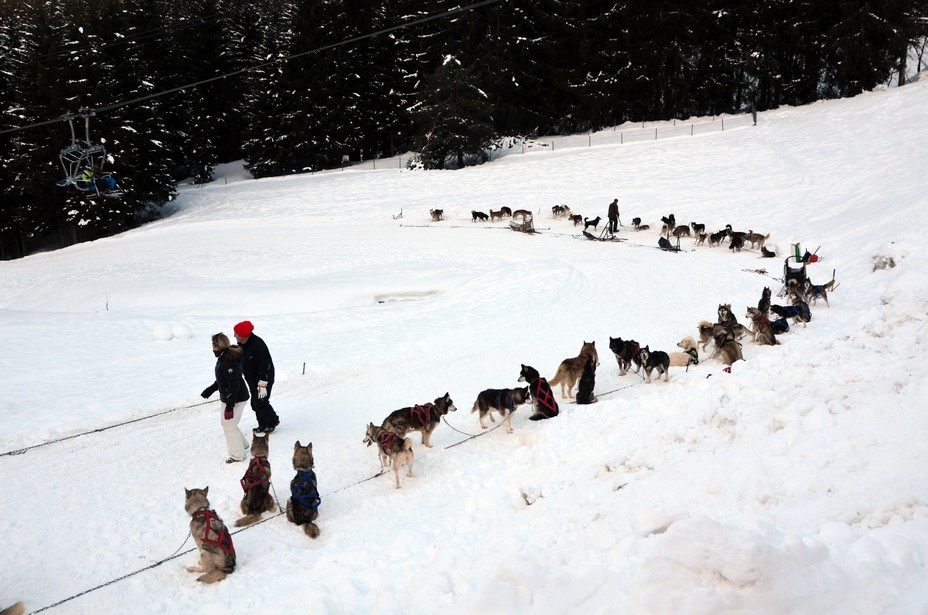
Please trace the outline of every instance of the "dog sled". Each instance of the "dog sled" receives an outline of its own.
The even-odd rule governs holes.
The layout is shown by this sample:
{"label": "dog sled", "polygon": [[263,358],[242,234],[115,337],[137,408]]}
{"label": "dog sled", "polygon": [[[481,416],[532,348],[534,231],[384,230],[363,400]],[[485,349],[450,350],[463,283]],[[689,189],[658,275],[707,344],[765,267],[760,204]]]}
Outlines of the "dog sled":
{"label": "dog sled", "polygon": [[519,219],[510,221],[509,225],[512,230],[524,233],[531,234],[536,233],[533,223],[533,216],[530,214],[526,214]]}
{"label": "dog sled", "polygon": [[612,242],[618,242],[625,241],[625,238],[620,238],[613,233],[609,232],[608,227],[604,227],[598,236],[586,230],[582,231],[582,235],[574,235],[575,238],[580,239],[584,239],[593,241]]}
{"label": "dog sled", "polygon": [[783,286],[777,296],[782,297],[787,296],[792,290],[801,291],[804,287],[808,278],[806,267],[806,259],[798,255],[798,250],[797,253],[788,257],[784,261],[784,267]]}

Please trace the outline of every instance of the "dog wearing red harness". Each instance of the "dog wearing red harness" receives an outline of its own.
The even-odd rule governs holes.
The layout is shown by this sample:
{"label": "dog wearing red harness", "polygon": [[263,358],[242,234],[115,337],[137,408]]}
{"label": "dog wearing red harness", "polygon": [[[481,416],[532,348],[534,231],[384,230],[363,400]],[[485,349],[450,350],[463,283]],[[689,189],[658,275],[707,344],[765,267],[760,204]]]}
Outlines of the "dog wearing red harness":
{"label": "dog wearing red harness", "polygon": [[747,307],[746,317],[752,320],[753,326],[753,338],[754,342],[760,345],[774,345],[779,344],[775,337],[772,327],[771,322],[766,314],[762,313],[758,308],[751,307]]}
{"label": "dog wearing red harness", "polygon": [[244,515],[235,522],[235,527],[242,527],[258,522],[263,512],[273,512],[276,508],[274,500],[270,494],[271,468],[268,458],[268,435],[261,432],[254,432],[251,448],[252,459],[240,483],[244,492],[240,507]]}
{"label": "dog wearing red harness", "polygon": [[189,572],[204,572],[196,581],[206,583],[213,583],[222,580],[234,571],[236,563],[236,556],[230,533],[221,518],[211,509],[207,498],[209,487],[201,489],[185,489],[185,508],[191,519],[189,528],[199,552],[198,565],[185,568]]}
{"label": "dog wearing red harness", "polygon": [[392,464],[396,479],[396,489],[401,488],[400,481],[400,471],[404,465],[408,465],[407,477],[412,477],[414,457],[411,438],[404,438],[389,430],[382,427],[377,427],[373,423],[369,423],[366,430],[366,434],[363,441],[369,447],[373,444],[377,444],[382,465],[385,469]]}
{"label": "dog wearing red harness", "polygon": [[522,364],[520,373],[519,382],[528,382],[534,408],[534,414],[529,417],[529,420],[536,421],[551,418],[558,415],[559,408],[554,395],[550,386],[546,379],[541,377],[539,373],[535,368]]}
{"label": "dog wearing red harness", "polygon": [[382,428],[394,433],[402,440],[409,432],[418,431],[422,434],[421,441],[424,446],[431,447],[430,436],[441,420],[447,413],[456,411],[455,405],[447,392],[442,396],[435,399],[433,403],[429,403],[402,408],[394,411],[385,418],[381,425]]}

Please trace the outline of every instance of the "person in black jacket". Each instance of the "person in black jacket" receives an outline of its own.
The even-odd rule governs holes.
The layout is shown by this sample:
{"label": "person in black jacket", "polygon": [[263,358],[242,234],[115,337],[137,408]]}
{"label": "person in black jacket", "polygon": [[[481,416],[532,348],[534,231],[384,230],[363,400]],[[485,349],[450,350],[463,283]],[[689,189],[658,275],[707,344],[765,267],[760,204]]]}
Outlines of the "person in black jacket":
{"label": "person in black jacket", "polygon": [[243,349],[236,345],[231,345],[227,336],[221,332],[212,336],[212,350],[217,359],[215,370],[215,381],[200,394],[204,398],[208,398],[218,390],[220,397],[221,421],[228,448],[227,464],[245,460],[248,444],[244,435],[238,427],[245,405],[249,398],[248,388],[243,378],[242,369]]}
{"label": "person in black jacket", "polygon": [[252,323],[246,320],[234,325],[234,334],[237,341],[244,349],[243,374],[251,394],[251,406],[255,413],[258,423],[258,427],[254,428],[255,432],[271,433],[279,424],[279,418],[270,403],[270,398],[274,380],[274,364],[267,346],[263,339],[253,334],[254,327]]}

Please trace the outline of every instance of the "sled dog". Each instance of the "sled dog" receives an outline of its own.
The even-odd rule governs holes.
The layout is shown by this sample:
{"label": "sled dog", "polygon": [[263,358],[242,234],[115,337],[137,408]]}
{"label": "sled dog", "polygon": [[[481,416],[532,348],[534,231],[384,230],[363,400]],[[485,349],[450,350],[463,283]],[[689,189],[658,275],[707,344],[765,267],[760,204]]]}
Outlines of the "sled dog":
{"label": "sled dog", "polygon": [[767,315],[761,312],[758,308],[747,307],[746,317],[753,322],[753,338],[754,342],[760,345],[775,345],[779,343],[776,339],[769,319]]}
{"label": "sled dog", "polygon": [[669,366],[686,367],[693,365],[698,364],[697,342],[690,336],[686,336],[676,345],[684,350],[681,352],[669,352]]}
{"label": "sled dog", "polygon": [[804,294],[807,301],[811,301],[813,305],[816,303],[819,298],[823,299],[825,302],[827,307],[831,307],[828,298],[828,292],[833,290],[835,283],[834,276],[828,283],[821,285],[814,285],[808,278],[804,281],[803,288]]}
{"label": "sled dog", "polygon": [[596,403],[597,399],[593,393],[595,386],[595,377],[596,363],[592,357],[588,356],[585,363],[578,387],[578,391],[576,397],[576,403],[580,405]]}
{"label": "sled dog", "polygon": [[635,340],[622,340],[622,337],[614,338],[610,337],[610,341],[609,345],[615,356],[620,370],[619,375],[625,375],[634,362],[636,374],[640,370],[641,364],[639,353],[640,346]]}
{"label": "sled dog", "polygon": [[443,220],[443,209],[429,209],[430,213],[431,221],[435,222]]}
{"label": "sled dog", "polygon": [[597,216],[596,218],[592,219],[584,218],[584,230],[587,230],[591,226],[596,230],[598,229],[598,225],[601,221],[601,217]]}
{"label": "sled dog", "polygon": [[199,564],[185,568],[189,572],[204,572],[196,581],[210,583],[221,581],[234,571],[236,563],[236,556],[231,536],[225,524],[211,508],[207,498],[209,487],[202,488],[185,489],[185,509],[191,517],[189,530],[195,541],[199,554]]}
{"label": "sled dog", "polygon": [[276,508],[274,500],[270,493],[271,467],[268,458],[268,435],[261,432],[254,432],[251,447],[252,460],[240,482],[244,493],[240,506],[241,510],[244,515],[235,522],[235,527],[243,527],[254,523],[259,520],[263,512],[273,512]]}
{"label": "sled dog", "polygon": [[757,309],[760,313],[765,315],[769,313],[771,300],[771,291],[769,287],[765,287],[762,292],[762,296],[757,305]]}
{"label": "sled dog", "polygon": [[321,503],[321,498],[318,492],[316,476],[314,472],[314,461],[311,441],[303,447],[297,439],[294,445],[292,464],[293,468],[296,473],[290,484],[291,496],[286,503],[286,517],[292,523],[303,528],[304,533],[311,538],[317,538],[320,534],[320,530],[315,521],[318,517],[318,509]]}
{"label": "sled dog", "polygon": [[560,384],[561,388],[562,399],[566,399],[573,396],[572,389],[580,378],[583,372],[584,366],[588,357],[592,357],[596,366],[599,364],[598,354],[595,347],[595,341],[591,342],[584,341],[578,356],[563,360],[559,366],[554,377],[548,382],[552,387]]}
{"label": "sled dog", "polygon": [[549,384],[539,373],[535,368],[522,364],[519,379],[520,382],[528,382],[534,410],[534,414],[528,418],[531,420],[541,420],[551,418],[555,416],[559,413],[559,408],[554,395]]}
{"label": "sled dog", "polygon": [[659,382],[662,372],[667,383],[669,376],[669,357],[667,353],[662,351],[650,351],[649,346],[646,346],[640,350],[640,356],[643,368],[647,377],[646,382],[651,384],[651,375],[652,371],[657,370],[657,379]]}
{"label": "sled dog", "polygon": [[408,466],[407,477],[413,477],[413,462],[414,456],[412,448],[412,442],[410,438],[404,438],[389,430],[376,426],[372,423],[368,423],[366,435],[363,441],[369,446],[376,443],[383,467],[393,466],[396,479],[396,489],[401,488],[400,479],[400,472],[403,466]]}
{"label": "sled dog", "polygon": [[447,392],[442,396],[435,399],[433,403],[429,403],[402,408],[394,411],[383,420],[381,427],[393,432],[402,439],[411,431],[421,432],[421,443],[427,447],[431,447],[430,437],[435,428],[439,425],[441,418],[449,412],[455,412],[456,408]]}
{"label": "sled dog", "polygon": [[477,222],[478,220],[482,221],[486,221],[490,218],[486,213],[476,210],[472,210],[472,222]]}
{"label": "sled dog", "polygon": [[479,412],[479,422],[482,429],[487,429],[483,419],[488,416],[491,422],[495,422],[493,412],[499,413],[508,434],[512,434],[511,421],[511,416],[515,409],[529,400],[529,387],[523,387],[512,389],[487,389],[479,393],[473,405],[472,412]]}

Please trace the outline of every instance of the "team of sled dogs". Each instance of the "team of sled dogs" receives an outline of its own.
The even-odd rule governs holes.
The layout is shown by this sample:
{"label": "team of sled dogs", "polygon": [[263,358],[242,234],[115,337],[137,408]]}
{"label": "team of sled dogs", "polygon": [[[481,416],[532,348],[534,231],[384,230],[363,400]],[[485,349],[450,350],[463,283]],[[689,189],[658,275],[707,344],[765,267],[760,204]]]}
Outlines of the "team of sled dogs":
{"label": "team of sled dogs", "polygon": [[[696,246],[708,245],[710,247],[720,246],[728,238],[730,251],[740,251],[749,243],[752,249],[759,249],[764,257],[776,257],[776,252],[766,248],[766,243],[770,238],[770,233],[765,234],[756,232],[752,229],[745,231],[735,231],[729,223],[721,230],[711,233],[707,232],[705,223],[692,222],[677,225],[674,213],[667,216],[662,216],[661,236],[668,239],[672,234],[678,241],[683,237],[694,238]],[[602,222],[602,217],[588,218],[572,212],[570,206],[562,204],[552,206],[552,217],[570,220],[574,226],[584,226],[584,231],[588,231],[591,226],[595,231]],[[513,212],[509,207],[503,206],[498,210],[489,209],[489,214],[478,210],[471,210],[472,222],[496,222],[507,216],[515,218],[520,215],[531,216],[529,211],[520,209]],[[637,231],[650,230],[650,224],[643,224],[640,217],[633,217],[632,227]],[[429,209],[431,222],[443,221],[443,209]]]}
{"label": "team of sled dogs", "polygon": [[[709,343],[714,344],[709,360],[717,359],[728,366],[743,359],[740,340],[750,336],[757,345],[777,345],[776,335],[789,331],[789,320],[805,325],[811,321],[810,300],[814,305],[820,298],[829,306],[828,294],[835,286],[834,276],[828,283],[816,286],[807,279],[800,285],[787,288],[788,306],[772,304],[770,287],[764,288],[757,306],[748,306],[745,315],[750,325],[739,324],[730,304],[719,304],[715,323],[704,320],[697,324],[698,339],[687,335],[676,344],[682,351],[668,352],[650,349],[631,339],[609,338],[609,347],[616,359],[621,377],[632,368],[650,383],[653,377],[669,381],[669,367],[688,367],[699,363],[699,347],[706,354]],[[561,400],[574,399],[577,404],[594,404],[595,369],[600,364],[595,342],[584,341],[577,356],[563,359],[549,382],[533,367],[522,363],[518,381],[528,383],[525,387],[482,390],[478,395],[470,412],[478,414],[480,428],[487,429],[485,419],[495,422],[494,414],[498,414],[507,433],[512,434],[511,416],[519,406],[531,402],[533,411],[528,419],[535,421],[555,417],[560,412],[553,387],[560,387]],[[430,403],[405,407],[391,412],[379,425],[369,422],[362,443],[376,447],[382,468],[393,468],[396,489],[401,488],[400,473],[404,467],[408,478],[413,476],[414,451],[409,434],[420,431],[422,445],[429,448],[431,435],[446,414],[457,410],[448,392]],[[236,556],[230,532],[222,520],[209,505],[208,488],[185,489],[185,509],[191,518],[189,526],[199,553],[198,563],[186,569],[201,574],[196,580],[206,583],[221,581],[235,570]],[[286,518],[314,539],[321,534],[316,522],[321,501],[317,486],[311,442],[304,446],[297,440],[293,448],[292,466],[295,473],[286,507]],[[240,482],[244,493],[240,506],[243,516],[234,523],[237,528],[259,522],[264,512],[274,512],[276,505],[270,493],[271,467],[268,458],[269,443],[267,434],[255,433],[250,447],[252,459]],[[759,242],[760,248],[769,236],[750,237],[748,233],[739,238],[728,226],[726,231],[733,240]],[[555,216],[571,216],[568,206],[556,206]],[[672,214],[662,219],[665,231],[674,227]],[[690,223],[698,238],[705,226]],[[441,220],[442,210],[431,210],[433,220]],[[511,216],[532,214],[520,210],[506,213]],[[632,222],[636,228],[646,227],[637,218]],[[21,602],[9,608],[15,613]],[[491,210],[492,217],[505,215]]]}

